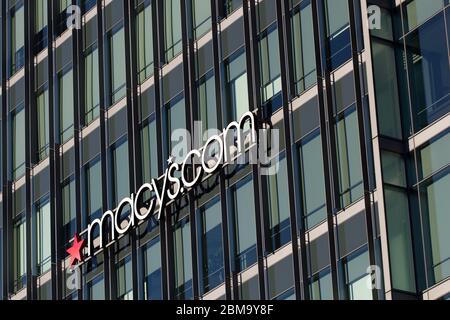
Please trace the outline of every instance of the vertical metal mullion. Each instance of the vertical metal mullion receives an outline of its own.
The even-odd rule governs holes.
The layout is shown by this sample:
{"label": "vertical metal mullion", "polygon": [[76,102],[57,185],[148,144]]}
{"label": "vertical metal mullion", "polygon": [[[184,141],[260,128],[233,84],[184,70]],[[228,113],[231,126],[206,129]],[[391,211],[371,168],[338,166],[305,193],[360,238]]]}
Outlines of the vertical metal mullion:
{"label": "vertical metal mullion", "polygon": [[[339,299],[338,282],[336,260],[334,225],[333,192],[331,187],[330,164],[329,148],[327,141],[327,105],[325,104],[324,89],[323,83],[326,77],[330,77],[326,70],[328,68],[322,64],[322,60],[321,40],[322,34],[320,24],[320,16],[319,7],[317,4],[317,0],[312,0],[313,23],[315,51],[316,63],[319,112],[323,162],[324,170],[327,217],[329,249],[331,273],[333,289],[333,299],[335,300]],[[327,103],[328,105],[331,101],[327,99]],[[327,92],[330,91],[326,87]]]}
{"label": "vertical metal mullion", "polygon": [[[160,79],[162,59],[162,51],[161,47],[162,43],[162,28],[163,18],[161,13],[162,11],[162,0],[152,0],[152,18],[153,24],[152,29],[153,37],[154,67],[154,77],[155,107],[155,117],[157,133],[158,174],[163,171],[164,166],[162,158],[163,150],[162,132],[161,95],[161,79]],[[161,212],[160,229],[161,264],[162,274],[162,295],[163,299],[169,299],[170,293],[169,287],[168,256],[167,235],[166,226],[168,225],[166,215]],[[160,208],[160,210],[167,210],[164,208]]]}
{"label": "vertical metal mullion", "polygon": [[8,129],[9,122],[7,100],[7,65],[6,61],[7,57],[7,43],[6,39],[7,31],[7,22],[8,18],[7,11],[7,1],[1,1],[1,28],[2,32],[1,51],[1,86],[2,90],[1,101],[1,107],[2,123],[1,121],[2,152],[1,156],[2,160],[2,201],[3,225],[2,242],[3,246],[2,250],[3,254],[2,261],[2,274],[3,288],[1,298],[7,299],[11,290],[10,286],[11,264],[11,252],[12,245],[10,245],[12,232],[11,231],[12,227],[10,218],[11,212],[8,208],[11,200],[11,185],[9,179],[8,169],[9,161],[8,157],[9,153],[8,146],[9,146],[8,141],[9,138]]}
{"label": "vertical metal mullion", "polygon": [[[83,118],[85,108],[84,103],[84,61],[83,46],[82,31],[75,28],[73,28],[72,33],[73,49],[72,68],[75,81],[74,82],[74,137],[75,186],[76,192],[75,197],[76,219],[76,232],[78,233],[82,231],[82,214],[81,195],[82,191],[81,176],[81,124],[85,122]],[[58,187],[57,190],[57,207],[59,212],[62,212],[62,200],[61,187]],[[59,167],[59,162],[58,160],[56,174],[57,180],[56,182],[58,186],[61,186],[61,180],[59,176],[60,172]],[[79,300],[82,296],[82,290],[80,287],[79,292]],[[77,0],[72,0],[72,5],[77,5]],[[59,223],[57,227],[62,228],[62,223]],[[59,238],[62,239],[61,235]]]}
{"label": "vertical metal mullion", "polygon": [[[135,13],[133,1],[123,0],[124,9],[125,47],[126,69],[127,107],[128,141],[128,149],[129,159],[128,163],[129,169],[130,189],[133,192],[137,191],[138,186],[137,181],[137,171],[141,168],[136,162],[140,153],[135,152],[139,143],[139,137],[136,137],[138,130],[137,82],[136,44],[135,29]],[[136,300],[139,294],[138,288],[137,247],[136,238],[137,240],[137,230],[133,229],[130,234],[131,242],[132,276],[133,290],[133,298]]]}
{"label": "vertical metal mullion", "polygon": [[33,300],[37,298],[35,290],[36,286],[33,267],[34,260],[33,257],[34,248],[32,245],[36,245],[32,238],[34,234],[32,226],[34,219],[32,219],[32,184],[31,176],[32,172],[31,153],[32,153],[31,146],[31,117],[30,115],[32,108],[34,94],[33,85],[34,70],[32,40],[34,33],[34,18],[32,6],[33,6],[32,2],[26,1],[24,3],[25,31],[25,125],[25,160],[26,206],[26,259],[27,265],[26,269],[27,279],[27,300]]}
{"label": "vertical metal mullion", "polygon": [[[194,112],[194,107],[196,106],[195,77],[194,44],[192,33],[192,12],[190,0],[177,0],[181,2],[182,40],[183,48],[182,52],[183,58],[183,65],[184,85],[186,129],[191,133],[191,139],[192,139]],[[189,200],[189,213],[191,241],[191,258],[192,266],[193,296],[196,301],[200,296],[199,287],[197,255],[197,237],[195,199],[195,190],[191,189],[188,196]],[[192,173],[194,175],[194,166],[191,167]],[[192,147],[192,140],[189,142]]]}
{"label": "vertical metal mullion", "polygon": [[[101,160],[102,182],[102,186],[103,190],[102,195],[102,207],[105,212],[108,207],[108,191],[103,189],[107,187],[107,178],[108,174],[107,165],[107,128],[106,122],[107,110],[105,95],[105,63],[104,59],[105,55],[103,27],[103,0],[97,0],[97,30],[99,58],[103,60],[99,62],[99,66],[100,110],[100,114]],[[110,283],[111,274],[110,255],[114,247],[112,246],[104,250],[104,272],[105,294],[106,300],[109,300],[111,296]]]}
{"label": "vertical metal mullion", "polygon": [[[243,1],[243,8],[245,36],[246,55],[249,95],[249,101],[252,111],[256,111],[258,121],[262,118],[261,106],[260,93],[260,84],[258,51],[256,18],[256,9],[254,0]],[[265,214],[261,213],[265,210],[262,199],[260,172],[259,164],[253,164],[252,169],[255,209],[256,232],[257,240],[257,252],[260,299],[264,300],[266,297],[265,272],[264,260],[265,252],[265,240],[263,218]]]}
{"label": "vertical metal mullion", "polygon": [[[211,13],[212,35],[213,51],[214,73],[215,86],[216,108],[217,122],[220,128],[223,126],[222,111],[222,97],[220,57],[218,28],[219,24],[219,5],[218,0],[210,0],[212,15]],[[219,174],[221,206],[222,229],[223,253],[224,251],[223,257],[225,280],[225,296],[227,300],[231,300],[232,295],[231,292],[231,280],[232,276],[231,273],[230,256],[231,254],[230,249],[228,227],[228,217],[227,204],[225,180],[225,176],[222,169]]]}
{"label": "vertical metal mullion", "polygon": [[[296,212],[294,183],[292,141],[291,119],[289,107],[289,93],[292,82],[289,76],[290,65],[288,56],[290,47],[286,39],[291,37],[289,31],[283,32],[285,24],[283,18],[289,19],[289,4],[288,0],[277,1],[277,20],[279,36],[279,43],[281,63],[281,70],[283,102],[283,111],[285,128],[286,152],[286,157],[288,172],[287,176],[288,180],[288,192],[290,217],[292,250],[294,277],[294,286],[297,299],[302,298],[306,300],[309,296],[307,288],[306,247],[305,234],[302,227],[300,232],[301,250],[300,255],[299,252],[297,226],[297,217]],[[301,268],[300,265],[300,258],[301,260]]]}
{"label": "vertical metal mullion", "polygon": [[286,88],[288,91],[286,95],[290,100],[296,93],[294,81],[294,72],[293,55],[291,19],[290,0],[283,0],[283,9],[282,16],[284,19],[281,24],[278,25],[279,31],[282,24],[284,28],[284,49],[286,52],[284,56],[286,68],[284,69],[287,74],[287,80],[288,82]]}
{"label": "vertical metal mullion", "polygon": [[49,99],[48,103],[49,111],[49,137],[50,185],[50,206],[52,230],[51,236],[52,244],[52,293],[54,298],[58,299],[62,298],[62,278],[61,265],[64,255],[61,255],[63,244],[61,232],[62,225],[60,211],[61,213],[60,198],[61,191],[59,187],[60,183],[59,158],[59,144],[56,143],[55,132],[56,125],[54,116],[56,108],[55,108],[54,71],[54,60],[53,41],[55,32],[54,23],[54,15],[56,4],[54,1],[48,3],[47,14],[48,19],[47,23],[48,41],[47,45],[48,73],[48,93]]}
{"label": "vertical metal mullion", "polygon": [[[352,58],[354,79],[354,83],[358,122],[360,149],[364,190],[364,200],[366,216],[366,229],[368,241],[369,259],[370,265],[376,265],[373,223],[372,210],[370,186],[368,166],[368,159],[366,143],[366,136],[364,124],[364,107],[362,97],[362,88],[360,75],[359,56],[357,42],[356,24],[354,0],[348,0],[350,27],[351,36]],[[377,290],[374,286],[372,289],[373,297],[376,301],[378,298],[378,294]]]}

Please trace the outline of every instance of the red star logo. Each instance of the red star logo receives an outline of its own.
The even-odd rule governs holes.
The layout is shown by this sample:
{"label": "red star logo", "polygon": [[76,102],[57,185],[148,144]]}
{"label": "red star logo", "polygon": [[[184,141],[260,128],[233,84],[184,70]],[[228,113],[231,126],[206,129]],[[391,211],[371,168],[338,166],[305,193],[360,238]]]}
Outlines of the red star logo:
{"label": "red star logo", "polygon": [[70,248],[65,251],[71,255],[70,266],[73,266],[76,260],[77,261],[82,262],[82,260],[81,253],[84,246],[85,240],[82,239],[81,242],[77,234],[75,234],[73,244]]}

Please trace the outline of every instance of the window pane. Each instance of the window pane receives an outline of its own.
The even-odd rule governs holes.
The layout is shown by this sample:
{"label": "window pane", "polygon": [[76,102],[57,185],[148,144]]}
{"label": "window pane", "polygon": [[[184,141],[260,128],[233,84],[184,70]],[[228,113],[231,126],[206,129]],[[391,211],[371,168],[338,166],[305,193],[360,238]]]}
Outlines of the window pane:
{"label": "window pane", "polygon": [[198,236],[199,234],[198,247],[198,251],[200,259],[201,272],[200,283],[202,294],[204,294],[218,286],[224,281],[223,256],[222,235],[221,231],[222,227],[221,220],[221,205],[219,199],[215,199],[200,209],[200,214]]}
{"label": "window pane", "polygon": [[75,185],[75,180],[71,178],[71,181],[67,183],[62,187],[61,196],[62,198],[63,222],[65,233],[66,240],[70,239],[74,235],[76,227],[76,207],[75,198],[76,194]]}
{"label": "window pane", "polygon": [[17,179],[25,174],[25,134],[24,130],[25,124],[25,108],[21,107],[17,107],[18,111],[16,110],[12,116],[12,165],[12,169],[13,179]]}
{"label": "window pane", "polygon": [[236,255],[236,265],[237,271],[241,271],[256,263],[256,231],[255,212],[253,196],[253,181],[246,179],[231,188],[231,201],[233,211],[234,233],[234,244]]}
{"label": "window pane", "polygon": [[25,31],[24,27],[25,23],[24,16],[24,5],[20,4],[15,7],[10,9],[10,49],[11,47],[10,56],[10,75],[14,74],[17,71],[24,66],[25,60],[25,52],[24,43]]}
{"label": "window pane", "polygon": [[73,135],[73,123],[74,119],[73,115],[74,111],[73,77],[73,73],[72,69],[59,76],[59,101],[60,123],[60,128],[61,142],[64,143],[68,141]]}
{"label": "window pane", "polygon": [[105,300],[104,283],[103,276],[97,276],[95,279],[88,283],[87,298],[89,300]]}
{"label": "window pane", "polygon": [[133,300],[132,274],[131,255],[120,261],[117,267],[117,298],[120,300]]}
{"label": "window pane", "polygon": [[128,156],[128,140],[115,147],[112,151],[112,169],[113,201],[113,207],[117,206],[122,199],[129,196],[130,193],[129,188],[129,179]]}
{"label": "window pane", "polygon": [[430,286],[450,276],[450,246],[448,245],[450,242],[449,230],[450,226],[450,215],[447,213],[450,206],[450,199],[448,195],[448,191],[450,187],[450,174],[447,172],[444,176],[434,178],[432,182],[427,185],[421,187],[422,209],[427,220],[428,226],[426,233],[429,238],[428,241],[429,250],[428,254],[429,258],[428,267],[432,277]]}
{"label": "window pane", "polygon": [[227,103],[225,107],[227,108],[226,113],[228,117],[228,123],[239,119],[242,115],[249,110],[249,105],[248,90],[246,69],[245,54],[243,53],[238,56],[227,63],[226,68],[226,91]]}
{"label": "window pane", "polygon": [[418,131],[447,113],[450,109],[450,73],[448,53],[448,47],[444,45],[447,42],[444,15],[440,14],[431,20],[406,37],[407,60],[409,80],[411,87],[411,102],[413,106],[413,111],[415,123],[415,131]]}
{"label": "window pane", "polygon": [[339,181],[340,190],[341,206],[345,207],[362,197],[363,193],[362,176],[362,170],[360,156],[359,134],[357,113],[354,107],[348,109],[340,116],[336,126],[337,153],[338,159]]}
{"label": "window pane", "polygon": [[[199,111],[198,113],[199,119],[202,123],[201,129],[203,134],[209,129],[218,129],[217,122],[216,100],[215,91],[215,78],[212,72],[204,77],[199,81],[198,90],[198,101]],[[204,136],[199,138],[205,138]]]}
{"label": "window pane", "polygon": [[144,269],[144,297],[148,300],[158,300],[162,299],[162,287],[161,252],[159,237],[150,242],[148,245],[146,245],[143,251]]}
{"label": "window pane", "polygon": [[348,0],[324,0],[325,7],[327,35],[330,48],[330,59],[331,69],[334,70],[351,58],[350,28],[349,27],[349,13]]}
{"label": "window pane", "polygon": [[14,285],[15,293],[26,285],[26,223],[25,218],[17,220],[14,225],[13,234],[14,248],[13,246],[14,262]]}
{"label": "window pane", "polygon": [[423,148],[419,152],[419,179],[427,177],[443,168],[450,163],[450,133],[446,133],[446,134],[435,139],[430,144]]}
{"label": "window pane", "polygon": [[47,25],[47,4],[48,0],[38,0],[40,1],[35,1],[36,19],[35,24],[35,31],[38,32],[42,29]]}
{"label": "window pane", "polygon": [[65,11],[66,8],[71,5],[71,0],[59,0],[59,12]]}
{"label": "window pane", "polygon": [[381,42],[376,41],[372,41],[372,51],[374,66],[374,77],[376,90],[377,108],[377,113],[380,131],[384,135],[395,138],[402,139],[402,134],[401,119],[398,87],[397,83],[398,79],[395,67],[395,55],[394,48]]}
{"label": "window pane", "polygon": [[99,70],[98,65],[99,61],[97,48],[94,48],[85,58],[85,65],[84,69],[85,73],[85,125],[90,123],[99,116],[100,91],[99,86]]}
{"label": "window pane", "polygon": [[275,25],[274,27],[269,29],[259,42],[261,87],[262,91],[262,103],[266,102],[276,95],[281,91],[280,59],[279,52],[278,31]]}
{"label": "window pane", "polygon": [[143,182],[150,182],[152,178],[157,177],[158,175],[158,156],[156,151],[157,149],[157,136],[156,121],[153,119],[142,129],[141,134],[141,142],[142,156]]}
{"label": "window pane", "polygon": [[142,9],[139,12],[136,19],[137,41],[137,51],[138,72],[139,82],[142,83],[146,79],[153,74],[153,43],[152,20],[152,5],[148,2],[146,2],[146,6]]}
{"label": "window pane", "polygon": [[197,39],[210,30],[211,26],[211,4],[209,1],[199,0],[192,0],[193,25],[195,37]]}
{"label": "window pane", "polygon": [[344,259],[344,266],[343,266],[345,282],[345,298],[351,300],[372,300],[372,290],[368,283],[371,283],[371,276],[366,272],[369,265],[369,257],[367,249],[362,250],[364,251],[359,251]]}
{"label": "window pane", "polygon": [[292,23],[292,45],[294,69],[294,77],[296,92],[297,94],[301,94],[305,90],[316,83],[315,57],[314,44],[314,39],[312,19],[312,12],[310,0],[302,1],[297,8],[293,10]]}
{"label": "window pane", "polygon": [[416,292],[415,284],[414,261],[412,246],[411,228],[409,216],[409,206],[407,192],[400,189],[385,186],[385,197],[386,215],[388,230],[389,251],[392,283],[393,288],[408,292]]}
{"label": "window pane", "polygon": [[101,164],[99,159],[96,162],[87,166],[85,170],[85,204],[86,216],[88,220],[88,223],[94,219],[96,214],[99,214],[102,208],[102,185]]}
{"label": "window pane", "polygon": [[37,252],[37,266],[38,274],[42,274],[50,270],[51,266],[51,231],[50,202],[47,201],[46,203],[41,205],[36,208],[36,234],[37,240],[36,244]]}
{"label": "window pane", "polygon": [[382,160],[383,178],[384,182],[396,186],[403,187],[407,187],[405,164],[402,156],[398,154],[390,152],[384,151],[382,153]]}
{"label": "window pane", "polygon": [[242,0],[221,0],[223,5],[224,14],[227,15],[231,13],[242,5]]}
{"label": "window pane", "polygon": [[[180,147],[178,139],[180,132],[175,132],[175,130],[180,129],[186,129],[186,124],[185,107],[184,98],[176,98],[167,105],[166,109],[167,125],[166,138],[167,156],[171,155],[175,157],[175,161],[179,160],[180,162],[183,158],[184,154],[180,154],[178,151],[182,151],[186,149],[182,148],[179,149],[174,147]],[[171,140],[174,138],[174,141]]]}
{"label": "window pane", "polygon": [[163,2],[164,12],[164,38],[166,62],[168,62],[174,58],[178,54],[182,51],[182,40],[181,17],[180,19],[181,11],[180,4],[181,4],[179,0],[166,0]]}
{"label": "window pane", "polygon": [[109,58],[110,64],[109,68],[110,74],[110,105],[113,105],[121,99],[126,95],[126,72],[125,67],[126,63],[125,58],[125,39],[124,30],[123,26],[111,34],[109,40]]}
{"label": "window pane", "polygon": [[290,223],[289,196],[287,181],[287,162],[284,154],[280,160],[279,158],[279,166],[277,174],[267,176],[268,204],[269,222],[271,246],[273,251],[279,248],[291,240],[290,229]]}
{"label": "window pane", "polygon": [[302,141],[299,149],[300,167],[300,178],[303,214],[307,228],[312,228],[326,219],[327,215],[326,213],[324,172],[322,158],[321,136],[319,132],[316,132]]}
{"label": "window pane", "polygon": [[444,0],[414,0],[406,5],[406,12],[407,18],[405,22],[407,26],[407,30],[411,30],[423,23],[428,19],[435,14],[440,10],[444,8]]}
{"label": "window pane", "polygon": [[333,300],[332,282],[330,270],[326,269],[327,270],[323,271],[312,277],[310,285],[310,296],[311,300]]}
{"label": "window pane", "polygon": [[42,160],[48,156],[49,146],[49,125],[48,102],[48,90],[46,90],[38,96],[36,108],[37,108],[37,142],[38,148],[37,152],[38,160]]}
{"label": "window pane", "polygon": [[173,236],[174,248],[175,277],[175,298],[179,300],[184,300],[192,298],[192,265],[190,227],[190,222],[186,219],[176,224]]}

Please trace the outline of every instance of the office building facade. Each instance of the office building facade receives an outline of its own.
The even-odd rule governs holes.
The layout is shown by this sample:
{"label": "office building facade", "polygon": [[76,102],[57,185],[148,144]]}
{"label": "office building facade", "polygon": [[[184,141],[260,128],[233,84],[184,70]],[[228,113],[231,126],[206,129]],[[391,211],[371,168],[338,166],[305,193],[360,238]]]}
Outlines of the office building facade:
{"label": "office building facade", "polygon": [[[448,0],[7,0],[1,1],[1,150],[0,289],[2,299],[71,299],[75,300],[118,299],[158,300],[163,299],[277,299],[320,300],[449,299],[450,287],[450,112],[450,8]],[[162,176],[168,167],[173,145],[171,134],[176,128],[192,131],[197,120],[203,129],[222,129],[248,112],[279,133],[276,174],[264,175],[261,163],[232,165],[214,173],[163,207],[161,219],[150,218],[71,268],[68,252],[74,237],[153,178]]]}

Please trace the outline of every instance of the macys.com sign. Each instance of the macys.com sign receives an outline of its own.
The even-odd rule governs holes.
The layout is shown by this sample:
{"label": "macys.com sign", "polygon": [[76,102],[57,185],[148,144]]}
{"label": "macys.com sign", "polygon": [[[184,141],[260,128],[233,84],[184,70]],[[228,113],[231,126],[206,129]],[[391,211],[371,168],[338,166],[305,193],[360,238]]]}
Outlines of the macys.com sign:
{"label": "macys.com sign", "polygon": [[[219,134],[211,136],[202,148],[193,150],[187,153],[181,163],[174,162],[172,155],[168,160],[168,166],[162,176],[157,179],[152,179],[150,183],[143,184],[137,192],[122,200],[114,211],[109,210],[104,213],[101,218],[93,220],[79,236],[87,237],[87,250],[83,250],[86,242],[76,234],[74,238],[72,247],[67,250],[71,257],[70,265],[73,266],[77,262],[82,262],[84,257],[90,257],[105,246],[112,244],[122,235],[126,234],[132,228],[145,221],[156,213],[156,219],[160,220],[162,211],[168,202],[176,200],[180,195],[190,190],[201,182],[205,176],[210,176],[222,168],[231,164],[260,164],[262,168],[261,174],[268,175],[276,174],[278,170],[278,162],[279,140],[278,130],[261,128],[258,133],[254,113],[246,112],[242,116],[239,122],[235,121],[231,123]],[[154,195],[148,202],[144,202],[144,197],[150,193]],[[104,231],[107,231],[108,244],[104,243]],[[99,236],[94,240],[94,232],[97,227]],[[269,157],[269,152],[276,157]]]}

